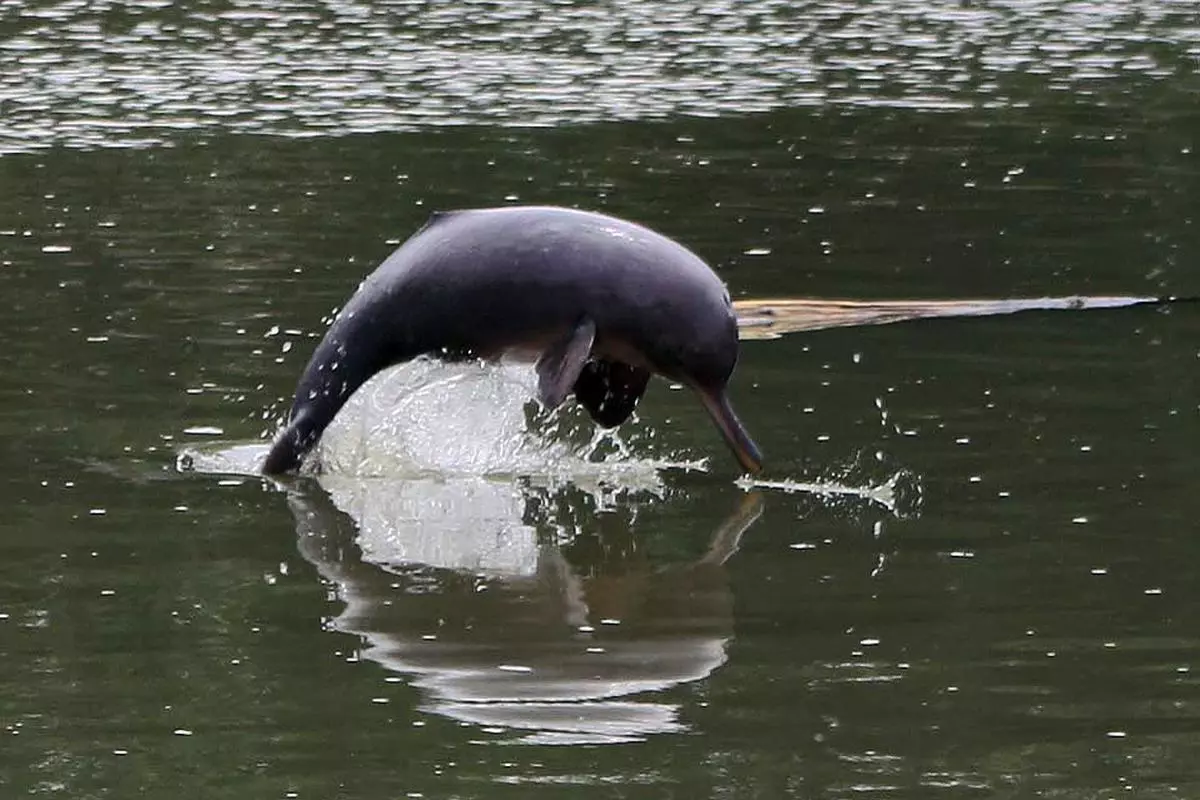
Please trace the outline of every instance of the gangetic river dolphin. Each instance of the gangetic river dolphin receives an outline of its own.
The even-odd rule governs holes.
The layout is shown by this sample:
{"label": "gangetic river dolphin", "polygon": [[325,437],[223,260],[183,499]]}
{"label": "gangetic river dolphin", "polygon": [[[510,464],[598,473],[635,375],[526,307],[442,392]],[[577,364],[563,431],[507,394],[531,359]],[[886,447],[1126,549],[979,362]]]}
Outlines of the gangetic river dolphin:
{"label": "gangetic river dolphin", "polygon": [[261,469],[271,475],[296,469],[347,400],[365,381],[389,366],[423,355],[452,359],[512,356],[536,359],[539,398],[546,407],[557,407],[572,392],[599,425],[612,428],[629,418],[654,372],[695,389],[744,471],[758,472],[762,455],[730,406],[726,388],[738,358],[738,325],[725,287],[704,261],[683,246],[640,225],[601,214],[553,207],[509,207],[437,213],[368,277],[337,316],[300,377],[286,428],[275,440]]}

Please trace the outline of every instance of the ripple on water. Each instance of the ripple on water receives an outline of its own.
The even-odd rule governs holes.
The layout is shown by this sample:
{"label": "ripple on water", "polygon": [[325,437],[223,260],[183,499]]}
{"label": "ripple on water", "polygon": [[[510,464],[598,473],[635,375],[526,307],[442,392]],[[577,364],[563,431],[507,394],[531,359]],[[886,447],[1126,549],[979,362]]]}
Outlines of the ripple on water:
{"label": "ripple on water", "polygon": [[526,1],[396,5],[329,2],[317,10],[306,5],[244,0],[231,7],[212,4],[57,4],[0,18],[0,55],[7,67],[0,76],[0,153],[64,145],[76,147],[138,146],[171,140],[181,130],[202,130],[301,135],[410,130],[444,125],[487,124],[530,126],[745,112],[834,103],[930,108],[1023,104],[1045,87],[1085,96],[1118,78],[1163,79],[1200,55],[1200,44],[1186,4],[1135,2],[1116,4],[1052,2],[1031,4],[934,2],[924,4],[827,2],[799,6],[786,0],[761,0],[752,10],[731,1],[620,2],[599,7]]}

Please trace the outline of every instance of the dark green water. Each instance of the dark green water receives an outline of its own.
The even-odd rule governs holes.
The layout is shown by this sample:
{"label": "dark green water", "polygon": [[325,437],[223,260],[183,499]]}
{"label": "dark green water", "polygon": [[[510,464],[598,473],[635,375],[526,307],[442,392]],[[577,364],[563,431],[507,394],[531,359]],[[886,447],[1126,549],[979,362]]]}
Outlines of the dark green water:
{"label": "dark green water", "polygon": [[[744,344],[733,397],[768,458],[767,480],[856,490],[848,495],[740,489],[732,463],[693,398],[654,384],[628,437],[633,451],[590,471],[557,457],[486,478],[467,469],[406,480],[340,478],[275,486],[250,477],[177,471],[179,452],[211,453],[270,434],[327,314],[433,209],[521,202],[579,205],[638,220],[680,239],[713,263],[735,296],[1002,297],[1080,294],[1200,295],[1199,31],[1188,3],[818,3],[194,4],[191,8],[16,2],[0,7],[0,500],[0,797],[397,797],[1194,797],[1200,794],[1200,506],[1194,486],[1200,437],[1200,308],[1190,305],[925,322],[820,332]],[[484,447],[514,408],[501,383],[468,394],[435,392],[406,436],[461,466]],[[895,505],[873,490],[900,475]],[[653,467],[708,458],[706,471]]]}

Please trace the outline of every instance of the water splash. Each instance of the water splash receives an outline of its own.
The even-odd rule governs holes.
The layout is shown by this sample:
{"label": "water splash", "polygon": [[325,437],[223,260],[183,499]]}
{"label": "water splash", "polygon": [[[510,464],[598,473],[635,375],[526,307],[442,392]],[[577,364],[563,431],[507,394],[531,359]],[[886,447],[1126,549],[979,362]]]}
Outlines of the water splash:
{"label": "water splash", "polygon": [[[692,459],[680,454],[658,455],[647,452],[653,432],[633,420],[619,429],[597,429],[580,410],[569,404],[549,412],[536,404],[536,374],[527,364],[448,363],[421,358],[378,374],[357,391],[325,432],[305,467],[331,493],[341,496],[354,484],[358,493],[387,494],[404,482],[484,480],[553,491],[570,485],[591,495],[598,509],[609,506],[623,497],[636,495],[667,496],[664,474],[671,471],[707,471],[708,459]],[[916,514],[922,497],[919,479],[903,468],[882,481],[870,477],[871,470],[855,464],[830,477],[809,481],[790,479],[769,480],[744,476],[735,483],[744,490],[769,490],[808,494],[826,501],[867,501],[901,517]],[[177,459],[177,469],[212,474],[258,475],[268,447],[265,443],[217,443],[184,448]]]}
{"label": "water splash", "polygon": [[744,476],[735,483],[745,491],[760,489],[781,491],[788,494],[805,493],[824,499],[846,499],[867,501],[882,507],[892,514],[899,517],[914,516],[919,510],[922,500],[922,486],[917,476],[909,470],[897,470],[883,483],[866,482],[860,485],[832,480],[802,481],[789,479],[779,480],[765,480]]}
{"label": "water splash", "polygon": [[268,448],[266,443],[211,442],[201,445],[189,445],[181,449],[176,456],[175,465],[177,471],[185,473],[192,472],[217,476],[222,475],[255,476],[259,474],[258,466],[265,458]]}
{"label": "water splash", "polygon": [[659,471],[674,468],[696,468],[697,462],[644,455],[644,430],[635,423],[620,430],[599,431],[569,404],[549,412],[536,404],[536,375],[530,366],[522,364],[450,363],[421,359],[379,374],[358,391],[326,432],[315,454],[316,472],[360,477],[485,476],[500,478],[525,477],[540,483],[625,484],[660,487]]}
{"label": "water splash", "polygon": [[[663,470],[705,471],[707,461],[646,453],[651,432],[631,421],[619,430],[597,430],[577,408],[564,407],[547,413],[532,400],[536,393],[536,377],[531,367],[519,364],[448,363],[423,358],[380,373],[358,390],[324,433],[305,470],[322,478],[380,479],[390,481],[410,479],[477,477],[526,480],[531,485],[550,488],[570,484],[606,497],[615,491],[664,493]],[[184,448],[177,459],[178,470],[218,474],[257,475],[268,445],[225,442]]]}

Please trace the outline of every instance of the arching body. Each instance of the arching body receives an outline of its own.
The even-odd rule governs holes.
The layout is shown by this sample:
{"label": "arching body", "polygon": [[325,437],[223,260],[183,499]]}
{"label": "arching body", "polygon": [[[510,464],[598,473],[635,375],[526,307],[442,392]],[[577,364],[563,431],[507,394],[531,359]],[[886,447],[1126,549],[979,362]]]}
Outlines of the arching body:
{"label": "arching body", "polygon": [[551,207],[507,207],[437,214],[371,274],[337,316],[300,377],[287,426],[274,443],[262,468],[268,475],[295,469],[354,391],[376,373],[392,365],[426,354],[452,358],[521,355],[538,360],[539,393],[544,404],[556,407],[572,391],[601,425],[615,426],[630,416],[653,372],[695,388],[741,464],[748,471],[758,471],[762,457],[729,405],[725,390],[738,356],[737,323],[724,285],[699,257],[675,242],[644,227],[601,214]]}

